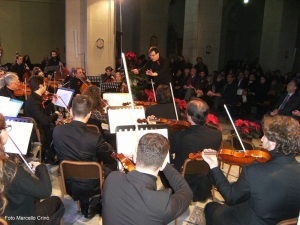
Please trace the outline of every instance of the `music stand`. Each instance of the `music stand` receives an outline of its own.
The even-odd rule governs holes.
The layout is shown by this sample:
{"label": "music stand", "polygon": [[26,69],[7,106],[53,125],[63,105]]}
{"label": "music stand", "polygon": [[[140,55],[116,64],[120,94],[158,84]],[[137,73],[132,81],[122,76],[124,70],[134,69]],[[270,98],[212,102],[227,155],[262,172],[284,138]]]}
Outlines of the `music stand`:
{"label": "music stand", "polygon": [[121,88],[122,84],[122,82],[104,82],[106,83],[102,83],[101,86],[101,90],[102,94],[104,92],[119,92]]}

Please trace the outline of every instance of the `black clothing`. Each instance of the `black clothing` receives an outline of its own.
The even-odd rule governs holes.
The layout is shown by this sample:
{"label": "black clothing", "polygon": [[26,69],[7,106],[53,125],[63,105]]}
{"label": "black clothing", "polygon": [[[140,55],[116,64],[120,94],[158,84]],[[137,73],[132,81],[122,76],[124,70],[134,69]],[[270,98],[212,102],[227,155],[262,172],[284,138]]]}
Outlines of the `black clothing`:
{"label": "black clothing", "polygon": [[[176,116],[175,112],[174,105],[173,103],[168,103],[164,104],[158,104],[146,107],[145,114],[146,118],[149,116],[153,115],[158,118],[161,118],[172,119],[176,120]],[[178,119],[180,120],[182,119],[179,106],[176,104],[177,113],[178,115]]]}
{"label": "black clothing", "polygon": [[51,66],[58,66],[60,61],[60,59],[58,55],[56,58],[51,57],[48,61],[46,65],[46,67]]}
{"label": "black clothing", "polygon": [[198,76],[202,70],[203,71],[204,71],[206,76],[210,75],[209,74],[208,68],[207,65],[206,65],[203,63],[198,63],[194,65],[194,68],[196,68],[197,74]]}
{"label": "black clothing", "polygon": [[[192,198],[192,193],[188,185],[178,172],[168,163],[163,172],[173,189],[169,188],[161,190],[156,190],[156,177],[152,175],[139,172],[139,171],[134,170],[126,174],[119,172],[112,172],[107,178],[104,184],[102,203],[103,203],[103,207],[102,216],[104,225],[109,225],[124,224],[128,225],[133,224],[145,224],[150,225],[167,224],[182,214],[187,209]],[[172,195],[172,190],[175,192]]]}
{"label": "black clothing", "polygon": [[150,70],[151,69],[153,73],[155,72],[159,75],[157,76],[149,76],[149,80],[152,79],[155,83],[155,89],[161,84],[165,85],[169,85],[172,80],[172,75],[171,77],[169,62],[168,58],[162,57],[160,56],[158,60],[154,62],[153,61],[149,61],[143,68],[139,69],[139,72],[142,73],[146,72],[146,70]]}
{"label": "black clothing", "polygon": [[[209,128],[205,125],[192,125],[189,130],[184,130],[173,133],[171,141],[171,147],[170,152],[175,153],[174,166],[180,172],[185,160],[188,158],[189,153],[194,153],[199,151],[203,151],[203,149],[210,148],[218,150],[221,144],[222,138],[222,134],[220,131]],[[206,175],[200,175],[192,175],[184,176],[193,191],[193,201],[202,201],[209,197],[211,193],[212,184],[211,183]]]}
{"label": "black clothing", "polygon": [[[14,91],[13,91],[8,88],[6,87],[8,86],[3,86],[0,90],[0,96],[7,97],[13,99],[19,100],[24,102],[25,104],[25,96],[16,96],[14,95]],[[23,106],[24,108],[24,103]]]}
{"label": "black clothing", "polygon": [[25,71],[25,64],[23,63],[19,65],[20,64],[15,63],[13,64],[12,65],[10,69],[11,72],[13,72],[17,73],[18,76],[20,81],[23,81],[23,75]]}
{"label": "black clothing", "polygon": [[278,109],[278,114],[281,115],[290,116],[294,117],[294,115],[292,115],[292,111],[297,110],[298,110],[300,102],[300,97],[298,93],[294,93],[289,97],[284,106],[282,109],[279,109],[279,108],[285,99],[287,97],[288,93],[284,94],[282,94],[278,102],[275,104],[274,109]]}
{"label": "black clothing", "polygon": [[52,115],[47,114],[47,108],[49,108],[53,107],[53,103],[49,103],[44,109],[43,105],[43,101],[41,96],[34,92],[32,92],[30,96],[28,98],[25,105],[24,110],[24,115],[28,117],[32,117],[35,120],[40,131],[42,146],[43,144],[43,151],[47,151],[46,155],[52,158],[56,155],[55,154],[53,150],[50,146],[52,141],[52,131],[51,124],[54,124],[58,117],[58,114],[54,113],[54,110]]}
{"label": "black clothing", "polygon": [[270,150],[271,158],[267,163],[254,163],[243,167],[242,171],[236,183],[230,184],[219,167],[214,168],[209,172],[209,176],[213,179],[214,184],[225,200],[226,204],[222,205],[218,203],[208,203],[205,208],[206,221],[207,225],[238,225],[242,224],[255,225],[263,224],[264,225],[271,225],[276,224],[280,221],[300,216],[299,215],[300,205],[300,165],[292,155],[287,156],[283,154],[277,154]]}
{"label": "black clothing", "polygon": [[[2,216],[12,216],[16,218],[15,220],[8,220],[11,225],[27,224],[29,225],[36,224],[40,224],[43,222],[40,220],[31,218],[31,220],[26,220],[16,217],[29,217],[46,216],[53,217],[50,224],[54,225],[58,224],[64,213],[64,206],[59,197],[50,197],[52,191],[52,187],[47,168],[44,163],[36,167],[36,173],[37,179],[31,176],[31,174],[24,170],[23,166],[18,166],[16,174],[11,183],[5,186],[4,193],[8,201],[8,203]],[[16,168],[13,162],[8,161],[5,166],[6,170],[11,172]],[[47,198],[45,203],[39,202],[35,204],[35,199],[42,199]],[[8,183],[10,178],[7,177],[6,173],[4,173],[4,179],[5,183]]]}
{"label": "black clothing", "polygon": [[69,82],[70,89],[74,89],[75,90],[74,94],[74,98],[77,94],[81,94],[80,89],[83,83],[81,80],[76,77],[74,77],[70,79],[70,84]]}
{"label": "black clothing", "polygon": [[[78,121],[73,121],[69,124],[61,125],[54,128],[53,134],[53,142],[55,151],[56,151],[59,162],[63,160],[86,161],[104,162],[104,164],[115,164],[115,160],[110,157],[111,151],[110,147],[103,139],[102,135],[88,129],[85,123]],[[88,203],[89,198],[95,195],[100,193],[99,180],[92,180],[66,179],[67,192],[72,196],[74,200],[79,200],[83,203]]]}

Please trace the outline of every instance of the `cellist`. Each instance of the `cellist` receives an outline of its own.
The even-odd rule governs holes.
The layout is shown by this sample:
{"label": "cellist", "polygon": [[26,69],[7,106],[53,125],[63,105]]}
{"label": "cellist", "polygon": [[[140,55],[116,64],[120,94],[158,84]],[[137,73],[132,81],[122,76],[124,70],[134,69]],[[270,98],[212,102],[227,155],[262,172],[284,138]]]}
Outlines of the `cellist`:
{"label": "cellist", "polygon": [[[89,80],[84,81],[84,76],[83,69],[78,67],[74,71],[74,77],[70,79],[70,88],[75,90],[74,96],[78,95],[76,94],[81,94],[81,92],[85,90],[89,85]],[[85,88],[83,87],[84,85],[85,87]]]}
{"label": "cellist", "polygon": [[213,151],[209,149],[204,150],[202,154],[203,159],[209,164],[210,170],[209,175],[224,199],[226,204],[220,204],[216,202],[208,203],[205,208],[206,225],[217,225],[228,224],[232,225],[243,224],[253,225],[266,224],[276,224],[280,221],[293,218],[298,217],[300,209],[300,164],[295,160],[295,155],[299,155],[300,151],[300,142],[299,138],[300,132],[300,126],[297,120],[290,117],[280,115],[272,117],[265,117],[262,122],[262,126],[264,135],[261,139],[263,148],[269,151],[272,158],[267,163],[255,163],[244,166],[238,179],[235,183],[230,184],[218,166],[218,162],[216,156],[206,155],[205,152]]}
{"label": "cellist", "polygon": [[[201,151],[206,148],[219,149],[222,139],[222,133],[218,130],[212,129],[206,126],[205,123],[209,112],[209,108],[207,104],[202,100],[199,99],[190,101],[187,105],[187,121],[190,122],[191,126],[189,129],[180,131],[173,133],[171,141],[171,153],[175,153],[174,165],[176,169],[180,172],[186,158],[188,158],[189,153]],[[211,191],[212,185],[206,174],[200,175],[199,173],[194,175],[186,175],[185,177],[190,186],[193,191],[193,201],[204,201],[211,196]]]}

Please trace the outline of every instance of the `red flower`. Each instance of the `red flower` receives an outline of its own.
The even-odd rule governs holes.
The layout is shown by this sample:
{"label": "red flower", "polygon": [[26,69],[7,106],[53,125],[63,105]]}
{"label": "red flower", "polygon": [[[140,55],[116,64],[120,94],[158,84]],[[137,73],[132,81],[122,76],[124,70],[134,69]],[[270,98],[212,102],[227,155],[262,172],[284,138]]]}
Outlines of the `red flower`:
{"label": "red flower", "polygon": [[241,131],[243,134],[248,133],[249,133],[249,128],[247,127],[242,127]]}
{"label": "red flower", "polygon": [[155,101],[154,97],[154,93],[153,90],[151,90],[145,89],[144,92],[148,97],[148,99],[147,100],[151,102],[154,102]]}
{"label": "red flower", "polygon": [[238,127],[242,126],[243,124],[243,120],[239,119],[235,121],[235,126]]}
{"label": "red flower", "polygon": [[222,131],[222,127],[219,125],[218,118],[212,114],[208,114],[206,122],[207,123],[211,122],[212,123],[215,125],[217,125],[220,130],[221,131]]}
{"label": "red flower", "polygon": [[181,110],[185,110],[186,108],[186,101],[185,100],[181,100],[177,98],[174,98],[176,103],[177,103],[180,109]]}
{"label": "red flower", "polygon": [[128,61],[137,61],[137,58],[135,53],[131,51],[126,53],[125,52],[125,56]]}

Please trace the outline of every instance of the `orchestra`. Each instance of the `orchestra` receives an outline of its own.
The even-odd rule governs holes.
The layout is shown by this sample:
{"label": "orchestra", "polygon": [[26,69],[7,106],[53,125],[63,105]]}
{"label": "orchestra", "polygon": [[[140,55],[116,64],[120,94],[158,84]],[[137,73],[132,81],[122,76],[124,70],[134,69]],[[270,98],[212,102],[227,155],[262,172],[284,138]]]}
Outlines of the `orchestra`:
{"label": "orchestra", "polygon": [[[16,72],[0,70],[1,81],[0,96],[25,102],[18,116],[33,118],[39,131],[42,147],[40,163],[53,166],[58,165],[62,160],[87,161],[101,162],[105,175],[108,179],[104,187],[106,191],[104,199],[104,222],[120,221],[122,212],[115,216],[110,215],[110,210],[117,210],[115,204],[108,201],[114,189],[126,193],[122,188],[118,189],[114,184],[115,180],[121,180],[125,188],[128,183],[123,180],[124,176],[129,177],[133,175],[145,179],[145,176],[156,177],[159,171],[164,172],[171,186],[165,183],[164,178],[159,176],[165,189],[174,188],[168,195],[171,203],[165,205],[170,211],[164,212],[169,217],[165,220],[170,222],[186,210],[190,201],[206,203],[205,214],[208,224],[253,224],[246,219],[253,217],[258,224],[275,224],[281,220],[296,217],[296,213],[299,208],[299,203],[294,202],[291,212],[280,215],[275,218],[260,218],[259,213],[255,212],[244,219],[239,217],[238,205],[251,212],[252,208],[241,205],[251,201],[250,190],[244,190],[244,196],[233,196],[227,192],[242,182],[246,182],[246,171],[255,170],[255,162],[264,162],[266,169],[276,158],[276,151],[291,161],[286,162],[296,174],[300,175],[299,164],[295,161],[295,157],[299,152],[292,143],[282,144],[280,138],[273,138],[274,132],[284,132],[275,127],[275,118],[283,124],[299,123],[287,117],[274,115],[270,119],[264,118],[263,123],[263,130],[265,134],[262,139],[264,152],[268,159],[260,161],[262,150],[246,150],[245,154],[236,158],[237,154],[230,149],[220,149],[222,141],[222,131],[214,130],[205,125],[211,107],[202,99],[191,95],[189,103],[183,100],[186,105],[182,108],[174,98],[172,84],[168,85],[169,77],[162,77],[158,69],[165,60],[159,53],[158,48],[150,48],[149,55],[153,59],[143,68],[130,70],[136,75],[144,69],[148,76],[155,78],[156,84],[151,81],[151,86],[137,83],[145,88],[143,94],[148,93],[147,99],[141,95],[134,99],[131,88],[135,85],[128,79],[128,71],[116,72],[111,66],[105,67],[105,74],[98,76],[101,82],[94,82],[85,72],[84,68],[78,67],[73,68],[69,71],[62,63],[57,51],[52,51],[50,59],[45,67],[45,74],[40,67],[33,67],[32,71],[23,63],[21,55],[17,54],[16,61],[11,70]],[[110,110],[110,106],[125,109],[143,106],[144,119],[135,121],[128,125],[135,125],[138,131],[137,123],[149,124],[166,124],[171,130],[167,139],[153,135],[148,137],[153,143],[147,143],[146,147],[137,147],[141,153],[127,155],[117,151],[117,138],[115,133],[109,132],[108,128],[110,121],[122,120],[122,113],[115,117],[110,117],[106,109]],[[82,181],[66,179],[68,193],[72,196],[73,200],[80,200],[81,214],[86,218],[93,218],[93,212],[101,214],[101,200],[93,197],[102,189],[97,182]],[[143,162],[142,153],[149,157],[154,156],[145,154],[141,149],[161,148],[155,139],[162,141],[164,146],[171,155],[170,163],[165,163],[166,151],[154,169],[149,165],[142,165],[138,162]],[[241,176],[232,187],[222,175],[219,166],[221,162],[230,164],[250,156],[251,160],[239,165],[243,166]],[[204,159],[208,164],[211,171],[200,176],[186,176],[182,179],[180,174],[187,158],[194,160]],[[217,203],[208,203],[212,198],[211,191],[215,184],[225,200],[224,206]],[[117,97],[128,96],[130,102],[124,102],[115,106],[114,99],[103,99],[103,93],[115,93]],[[60,89],[70,89],[73,93],[67,105],[56,92]],[[236,86],[233,76],[229,75],[226,83],[220,92],[223,96],[226,90],[231,84]],[[132,191],[136,194],[131,199],[127,198],[114,200],[122,205],[121,201],[141,201],[137,196],[139,192]],[[138,187],[149,192],[149,187],[142,185],[140,181],[130,180]],[[218,99],[214,97],[213,111],[217,112],[220,106]],[[141,207],[150,207],[149,212],[156,211],[152,208],[154,203],[149,200]],[[36,171],[45,170],[44,166],[30,164]],[[97,134],[89,129],[89,125],[95,125],[99,131]],[[234,219],[229,216],[231,208],[236,215]],[[55,210],[60,210],[59,219],[63,210],[59,201],[59,207]],[[137,217],[139,221],[143,221],[143,212]],[[63,101],[64,107],[56,105],[59,100]],[[2,160],[10,160],[4,155],[0,160],[0,168]],[[211,96],[217,96],[217,92],[210,90]],[[300,129],[295,125],[295,132],[299,135]],[[200,90],[199,85],[195,79],[195,88]],[[174,206],[178,207],[178,212],[171,211]],[[275,204],[284,202],[277,198]],[[286,191],[287,187],[282,184],[281,188]],[[251,182],[255,182],[255,175],[253,175]],[[211,157],[212,149],[217,150]],[[140,158],[136,160],[136,154],[140,154]],[[288,151],[286,146],[295,150]],[[298,140],[292,140],[299,146]],[[182,191],[182,197],[176,195]],[[141,139],[140,145],[147,137]],[[269,212],[263,211],[267,217]],[[12,211],[10,206],[6,211]],[[116,165],[120,160],[121,166]],[[178,201],[184,203],[176,205]],[[151,212],[144,215],[151,216]],[[183,185],[180,189],[177,184]],[[281,148],[275,144],[280,143]],[[260,173],[258,179],[262,179]],[[0,128],[5,130],[6,126]],[[247,184],[243,183],[245,189]]]}

